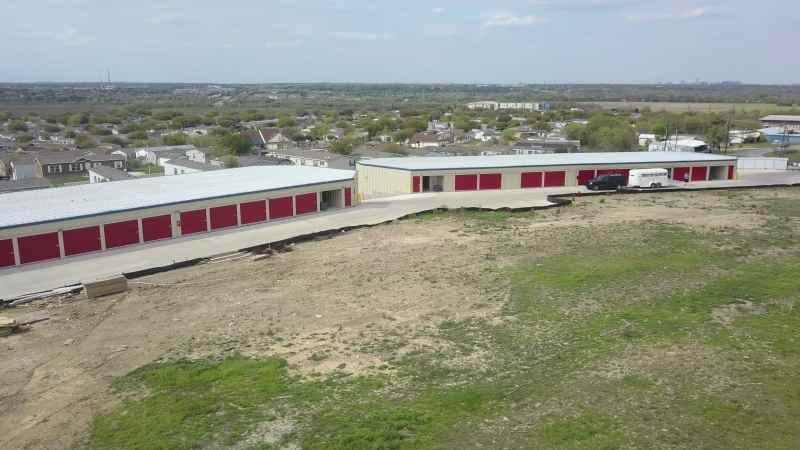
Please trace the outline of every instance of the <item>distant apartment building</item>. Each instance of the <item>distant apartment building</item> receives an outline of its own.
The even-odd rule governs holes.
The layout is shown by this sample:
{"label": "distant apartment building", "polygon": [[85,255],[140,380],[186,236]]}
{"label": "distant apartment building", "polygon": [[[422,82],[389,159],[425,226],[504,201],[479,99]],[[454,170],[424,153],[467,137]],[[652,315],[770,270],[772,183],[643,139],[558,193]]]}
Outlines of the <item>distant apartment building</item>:
{"label": "distant apartment building", "polygon": [[550,104],[546,102],[541,103],[535,102],[508,102],[486,101],[480,101],[476,102],[467,103],[467,108],[471,110],[486,110],[497,111],[501,110],[508,111],[517,111],[532,112],[536,111],[540,112],[550,110]]}

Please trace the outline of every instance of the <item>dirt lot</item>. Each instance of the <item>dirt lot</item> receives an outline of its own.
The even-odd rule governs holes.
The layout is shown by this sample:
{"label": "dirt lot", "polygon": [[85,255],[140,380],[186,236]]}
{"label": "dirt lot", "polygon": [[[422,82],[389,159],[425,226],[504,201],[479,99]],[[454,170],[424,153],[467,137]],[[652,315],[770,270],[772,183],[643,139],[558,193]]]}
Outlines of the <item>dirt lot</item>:
{"label": "dirt lot", "polygon": [[[291,372],[314,378],[335,372],[359,375],[392,375],[397,360],[410,353],[447,353],[449,366],[479,370],[494,360],[490,353],[463,352],[442,335],[442,322],[480,318],[500,326],[507,320],[508,282],[502,271],[522,259],[562,253],[570,235],[596,230],[599,237],[618,227],[652,223],[680,224],[693,231],[758,230],[769,220],[753,205],[766,198],[800,202],[800,191],[765,190],[736,193],[683,193],[578,199],[576,206],[534,213],[484,215],[468,213],[411,219],[294,246],[292,251],[260,261],[247,260],[199,266],[135,280],[131,292],[92,301],[77,297],[3,311],[4,315],[20,318],[45,312],[51,320],[34,325],[29,332],[0,339],[3,357],[0,366],[0,447],[37,449],[85,446],[88,426],[94,413],[113,409],[121,401],[109,388],[111,380],[151,362],[185,359],[218,359],[231,355],[286,358]],[[685,351],[653,346],[596,364],[584,377],[621,378],[634,366],[657,372],[665,354],[688,367],[697,363],[682,360]],[[592,304],[564,308],[570,314],[592,314]],[[719,310],[719,320],[727,324],[734,313]]]}

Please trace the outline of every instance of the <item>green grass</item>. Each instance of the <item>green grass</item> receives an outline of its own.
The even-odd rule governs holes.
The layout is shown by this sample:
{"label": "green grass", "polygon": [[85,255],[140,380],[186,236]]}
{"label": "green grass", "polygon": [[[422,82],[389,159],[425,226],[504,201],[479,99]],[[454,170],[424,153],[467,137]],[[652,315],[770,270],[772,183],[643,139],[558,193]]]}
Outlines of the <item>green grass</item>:
{"label": "green grass", "polygon": [[799,146],[792,146],[785,151],[775,151],[769,153],[765,156],[772,157],[788,158],[790,162],[800,162],[800,149],[796,148]]}
{"label": "green grass", "polygon": [[[752,199],[738,193],[725,197],[770,219],[762,229],[746,233],[727,230],[697,232],[679,226],[648,223],[605,230],[578,228],[561,238],[559,251],[545,257],[527,257],[501,275],[512,287],[503,315],[515,319],[499,323],[477,318],[442,321],[438,332],[461,354],[478,354],[487,360],[481,368],[456,367],[447,363],[457,354],[442,351],[409,353],[396,363],[396,376],[334,377],[315,382],[288,376],[282,361],[231,359],[215,362],[184,362],[150,365],[118,380],[115,386],[130,398],[117,409],[98,416],[93,423],[91,445],[95,448],[196,448],[235,443],[261,423],[277,416],[292,418],[298,426],[287,439],[309,449],[533,448],[584,449],[624,448],[791,449],[800,441],[800,293],[797,286],[800,258],[770,255],[764,251],[796,242],[800,232],[789,222],[800,215],[797,202],[787,198]],[[521,217],[505,213],[459,212],[421,218],[459,220],[468,233],[495,226],[501,233]],[[746,301],[759,308],[757,313],[739,313],[728,327],[712,319],[715,310]],[[605,375],[605,367],[627,367],[619,376]]]}
{"label": "green grass", "polygon": [[65,175],[67,176],[53,177],[48,179],[52,187],[60,187],[68,184],[81,183],[89,183],[89,177],[81,175]]}

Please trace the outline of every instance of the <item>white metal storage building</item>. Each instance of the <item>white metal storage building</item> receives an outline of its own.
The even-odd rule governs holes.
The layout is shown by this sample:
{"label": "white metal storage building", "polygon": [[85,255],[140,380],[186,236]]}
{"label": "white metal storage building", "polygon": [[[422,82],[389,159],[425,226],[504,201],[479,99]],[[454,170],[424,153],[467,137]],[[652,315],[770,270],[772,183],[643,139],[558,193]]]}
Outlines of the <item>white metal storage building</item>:
{"label": "white metal storage building", "polygon": [[133,245],[287,218],[303,214],[315,213],[323,209],[351,207],[354,202],[354,171],[288,166],[260,166],[191,174],[185,176],[148,178],[117,183],[91,184],[0,195],[0,268],[81,255]]}
{"label": "white metal storage building", "polygon": [[627,174],[630,169],[657,168],[667,169],[674,180],[702,181],[735,179],[736,175],[736,157],[699,153],[677,152],[619,152],[615,153],[573,153],[567,154],[434,157],[380,158],[357,161],[357,168],[359,192],[366,198],[380,195],[438,191],[448,192],[493,189],[517,189],[582,185],[595,176],[614,173]]}

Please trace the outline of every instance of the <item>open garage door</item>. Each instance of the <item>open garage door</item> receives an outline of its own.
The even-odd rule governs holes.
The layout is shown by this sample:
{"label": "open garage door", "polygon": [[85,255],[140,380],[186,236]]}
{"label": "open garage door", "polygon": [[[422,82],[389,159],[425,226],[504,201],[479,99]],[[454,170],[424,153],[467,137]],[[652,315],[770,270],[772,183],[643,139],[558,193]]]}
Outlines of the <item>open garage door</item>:
{"label": "open garage door", "polygon": [[60,251],[58,233],[47,233],[42,234],[18,238],[18,242],[20,255],[20,262],[23,264],[60,258]]}
{"label": "open garage door", "polygon": [[93,252],[101,250],[101,238],[99,226],[88,227],[63,231],[64,252],[66,256],[76,255],[86,253]]}
{"label": "open garage door", "polygon": [[10,239],[6,239],[4,240],[0,240],[0,267],[7,267],[15,265],[15,256],[13,246],[13,241]]}
{"label": "open garage door", "polygon": [[106,248],[115,248],[139,243],[139,229],[138,220],[129,220],[131,221],[126,221],[108,224],[104,224],[104,229],[106,244]]}

